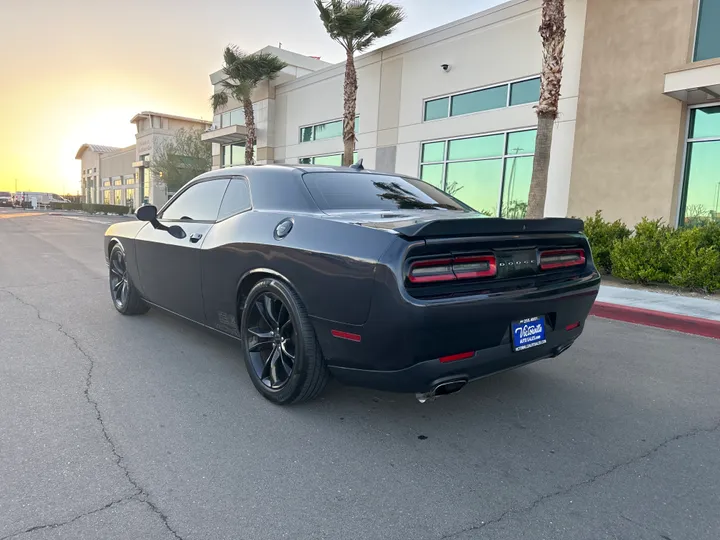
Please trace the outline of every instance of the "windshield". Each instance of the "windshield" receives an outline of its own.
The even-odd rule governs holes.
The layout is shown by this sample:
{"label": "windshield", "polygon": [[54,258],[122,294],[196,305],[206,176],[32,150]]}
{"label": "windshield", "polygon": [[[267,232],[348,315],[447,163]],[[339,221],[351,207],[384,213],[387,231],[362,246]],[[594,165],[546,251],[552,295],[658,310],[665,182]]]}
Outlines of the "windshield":
{"label": "windshield", "polygon": [[470,212],[472,209],[445,193],[431,185],[422,181],[393,175],[388,175],[333,171],[329,172],[306,173],[303,178],[314,200],[323,211],[346,211],[351,210],[374,211],[424,210],[442,210],[460,212]]}

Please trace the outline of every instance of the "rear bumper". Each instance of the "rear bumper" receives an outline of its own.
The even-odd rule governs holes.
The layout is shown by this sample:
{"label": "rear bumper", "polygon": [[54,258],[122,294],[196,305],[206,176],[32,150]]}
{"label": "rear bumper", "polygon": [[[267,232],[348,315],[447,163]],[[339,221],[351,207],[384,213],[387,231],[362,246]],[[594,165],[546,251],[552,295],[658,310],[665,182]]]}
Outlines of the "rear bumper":
{"label": "rear bumper", "polygon": [[[369,317],[364,325],[355,326],[319,319],[313,320],[317,336],[329,369],[337,379],[348,384],[398,392],[427,392],[440,382],[456,379],[474,380],[502,371],[515,368],[541,359],[556,356],[569,347],[580,335],[598,292],[600,278],[594,271],[586,276],[542,290],[538,289],[485,296],[445,299],[441,301],[417,301],[404,295],[393,282],[380,283],[372,302]],[[512,350],[510,330],[512,321],[543,315],[546,321],[546,344],[516,352]],[[442,363],[441,356],[474,353],[471,358]],[[337,331],[357,336],[360,341],[337,338]]]}
{"label": "rear bumper", "polygon": [[568,332],[566,336],[556,336],[545,345],[518,352],[512,352],[509,344],[503,344],[492,348],[479,351],[471,358],[448,363],[441,363],[439,359],[423,361],[404,369],[392,371],[369,370],[332,366],[330,370],[333,376],[342,383],[353,386],[358,386],[392,392],[422,393],[429,392],[439,384],[461,380],[469,382],[502,372],[524,366],[543,359],[556,357],[570,347],[582,330],[576,329],[572,334]]}

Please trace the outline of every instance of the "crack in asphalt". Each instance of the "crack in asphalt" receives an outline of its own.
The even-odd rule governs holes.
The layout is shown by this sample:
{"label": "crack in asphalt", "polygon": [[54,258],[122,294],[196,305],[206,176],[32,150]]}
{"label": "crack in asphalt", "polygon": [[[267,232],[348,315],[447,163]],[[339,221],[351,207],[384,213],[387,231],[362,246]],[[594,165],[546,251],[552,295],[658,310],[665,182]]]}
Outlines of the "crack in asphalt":
{"label": "crack in asphalt", "polygon": [[712,433],[720,429],[720,420],[710,427],[706,428],[696,428],[687,432],[677,435],[663,441],[644,453],[617,464],[602,472],[591,476],[587,479],[551,493],[546,494],[539,497],[524,507],[507,509],[497,517],[443,536],[439,540],[447,540],[468,532],[476,531],[505,520],[508,516],[524,514],[532,511],[542,503],[553,498],[569,494],[579,488],[592,484],[598,480],[603,478],[624,467],[650,457],[673,442],[703,434]]}
{"label": "crack in asphalt", "polygon": [[70,524],[83,518],[105,510],[124,502],[135,499],[135,495],[132,496],[114,500],[103,506],[80,514],[66,521],[42,525],[33,526],[25,530],[16,532],[4,537],[0,538],[0,540],[8,540],[26,534],[42,530],[59,528]]}
{"label": "crack in asphalt", "polygon": [[[115,464],[122,470],[128,482],[134,489],[134,493],[130,496],[110,503],[100,508],[73,518],[65,523],[70,523],[82,517],[105,509],[123,500],[135,499],[147,505],[161,520],[169,532],[178,540],[184,540],[173,528],[169,522],[169,518],[151,499],[149,494],[132,475],[123,457],[118,450],[108,431],[98,403],[90,394],[95,366],[95,361],[89,353],[83,349],[77,338],[66,331],[61,323],[42,316],[39,308],[23,299],[13,292],[4,287],[1,291],[10,295],[21,304],[34,310],[38,319],[56,326],[56,330],[68,338],[79,352],[87,359],[89,366],[85,378],[85,387],[83,393],[86,400],[95,411],[96,418],[100,425],[102,434],[113,455]],[[0,539],[1,540],[36,530],[51,527],[48,525],[39,525]]]}

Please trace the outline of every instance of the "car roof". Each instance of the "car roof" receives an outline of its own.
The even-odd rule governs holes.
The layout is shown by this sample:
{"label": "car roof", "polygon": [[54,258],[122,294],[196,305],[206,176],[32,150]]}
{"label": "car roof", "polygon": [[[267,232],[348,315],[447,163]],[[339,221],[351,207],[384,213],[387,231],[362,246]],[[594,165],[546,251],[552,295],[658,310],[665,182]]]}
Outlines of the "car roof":
{"label": "car roof", "polygon": [[343,172],[349,172],[360,175],[386,175],[386,173],[348,167],[321,165],[297,164],[268,164],[266,165],[246,165],[222,168],[204,173],[194,179],[184,187],[182,191],[196,183],[216,178],[225,178],[233,176],[243,176],[249,179],[253,205],[255,209],[299,212],[322,213],[302,181],[302,177],[304,173]]}

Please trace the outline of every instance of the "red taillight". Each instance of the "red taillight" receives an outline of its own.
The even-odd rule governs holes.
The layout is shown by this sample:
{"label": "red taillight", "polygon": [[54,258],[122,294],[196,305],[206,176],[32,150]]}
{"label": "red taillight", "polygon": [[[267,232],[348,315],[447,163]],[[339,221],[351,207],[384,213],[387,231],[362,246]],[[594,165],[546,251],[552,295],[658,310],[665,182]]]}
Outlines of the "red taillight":
{"label": "red taillight", "polygon": [[409,281],[413,283],[424,283],[488,277],[496,276],[497,270],[496,258],[490,255],[482,256],[459,256],[459,257],[417,261],[411,264],[408,276]]}
{"label": "red taillight", "polygon": [[497,273],[496,260],[495,256],[476,256],[474,257],[456,257],[453,263],[453,269],[455,274],[458,279],[464,279],[486,277],[492,277]]}
{"label": "red taillight", "polygon": [[442,357],[439,359],[441,363],[446,363],[466,359],[473,357],[475,353],[473,352],[467,352],[465,353],[461,353]]}
{"label": "red taillight", "polygon": [[424,283],[442,281],[448,281],[456,279],[452,267],[452,259],[438,259],[434,260],[420,261],[412,263],[409,274],[409,280],[414,283]]}
{"label": "red taillight", "polygon": [[342,331],[338,330],[331,330],[331,333],[334,337],[351,341],[356,342],[361,342],[361,336],[357,334]]}
{"label": "red taillight", "polygon": [[540,253],[540,270],[547,270],[584,265],[586,261],[585,252],[581,249],[566,249],[564,250],[560,250],[544,251]]}

